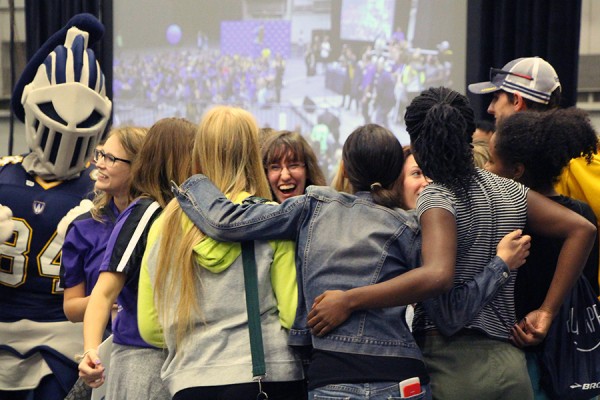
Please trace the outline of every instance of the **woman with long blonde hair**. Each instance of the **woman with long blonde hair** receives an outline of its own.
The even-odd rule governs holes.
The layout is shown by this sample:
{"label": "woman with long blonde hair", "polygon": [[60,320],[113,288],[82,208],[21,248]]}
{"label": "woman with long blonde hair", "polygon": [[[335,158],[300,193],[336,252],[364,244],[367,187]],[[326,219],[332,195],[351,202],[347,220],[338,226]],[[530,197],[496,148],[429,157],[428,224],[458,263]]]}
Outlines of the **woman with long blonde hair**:
{"label": "woman with long blonde hair", "polygon": [[[253,380],[240,243],[213,241],[197,228],[182,211],[177,201],[171,201],[150,230],[140,276],[138,315],[140,332],[146,341],[157,346],[167,347],[168,353],[161,375],[174,399],[256,399],[259,388]],[[254,243],[258,277],[261,323],[266,363],[269,373],[261,386],[271,399],[302,399],[305,395],[301,363],[287,345],[288,330],[294,319],[297,302],[297,292],[293,241],[261,241]],[[220,106],[207,111],[197,131],[192,159],[193,170],[210,176],[218,187],[234,202],[241,203],[251,197],[272,198],[264,172],[258,142],[258,127],[252,115],[245,110],[226,106]]]}

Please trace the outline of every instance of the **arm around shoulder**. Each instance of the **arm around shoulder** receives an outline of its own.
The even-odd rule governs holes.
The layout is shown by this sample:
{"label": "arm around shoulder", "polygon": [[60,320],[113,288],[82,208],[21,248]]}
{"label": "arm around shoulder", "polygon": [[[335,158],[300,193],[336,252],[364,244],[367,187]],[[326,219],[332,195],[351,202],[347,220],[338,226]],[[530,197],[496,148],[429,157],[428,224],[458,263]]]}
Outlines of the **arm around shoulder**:
{"label": "arm around shoulder", "polygon": [[182,209],[200,230],[213,239],[224,241],[295,239],[298,221],[302,213],[305,196],[299,196],[287,200],[281,204],[236,204],[231,201],[207,178],[203,175],[195,175],[186,181],[179,187],[173,185],[172,189]]}
{"label": "arm around shoulder", "polygon": [[452,288],[456,255],[457,238],[456,233],[456,221],[452,213],[442,208],[433,208],[424,212],[421,217],[422,237],[422,265],[386,281],[375,284],[351,289],[347,291],[328,291],[316,298],[313,307],[308,316],[308,323],[314,333],[320,336],[327,333],[346,320],[352,312],[362,309],[381,308],[406,305],[421,301],[439,295]]}

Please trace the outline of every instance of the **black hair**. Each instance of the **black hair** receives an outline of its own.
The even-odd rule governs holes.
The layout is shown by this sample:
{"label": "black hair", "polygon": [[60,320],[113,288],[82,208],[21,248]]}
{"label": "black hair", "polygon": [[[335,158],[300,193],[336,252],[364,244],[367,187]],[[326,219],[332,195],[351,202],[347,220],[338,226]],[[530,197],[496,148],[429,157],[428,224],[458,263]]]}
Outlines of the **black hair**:
{"label": "black hair", "polygon": [[355,191],[370,191],[376,204],[388,207],[401,207],[401,197],[395,187],[395,183],[401,174],[404,162],[403,150],[399,141],[388,129],[376,124],[366,124],[355,129],[345,142],[343,148],[342,158],[347,178]]}
{"label": "black hair", "polygon": [[405,118],[406,128],[411,140],[411,145],[415,159],[425,175],[437,183],[444,184],[453,190],[468,191],[468,187],[475,170],[471,145],[472,135],[475,129],[474,114],[467,98],[459,93],[448,88],[441,87],[427,89],[414,99],[406,109]]}
{"label": "black hair", "polygon": [[583,156],[590,162],[593,155],[597,151],[598,138],[587,114],[582,110],[575,108],[550,110],[543,113],[530,111],[514,114],[502,120],[496,133],[495,139],[495,152],[504,162],[512,164],[521,163],[525,166],[525,172],[521,181],[533,189],[547,189],[557,182],[563,170],[572,158]]}

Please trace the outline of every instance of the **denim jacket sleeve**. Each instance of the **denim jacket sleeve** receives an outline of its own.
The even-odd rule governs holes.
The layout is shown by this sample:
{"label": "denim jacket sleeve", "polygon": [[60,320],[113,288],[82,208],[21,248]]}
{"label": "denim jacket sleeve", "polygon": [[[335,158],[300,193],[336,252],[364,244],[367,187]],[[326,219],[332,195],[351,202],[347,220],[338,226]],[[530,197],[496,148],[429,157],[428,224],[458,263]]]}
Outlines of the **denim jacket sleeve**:
{"label": "denim jacket sleeve", "polygon": [[205,176],[199,174],[189,178],[179,187],[173,185],[172,189],[182,209],[200,230],[210,237],[217,240],[235,242],[250,240],[263,240],[286,239],[295,240],[307,197],[301,196],[291,198],[280,204],[236,204],[227,199],[221,191]]}
{"label": "denim jacket sleeve", "polygon": [[457,332],[472,320],[489,301],[493,299],[498,289],[508,281],[511,275],[508,267],[500,257],[496,256],[485,266],[483,271],[478,274],[472,279],[456,285],[449,291],[439,296],[423,301],[422,305],[441,333],[446,336],[450,336]]}

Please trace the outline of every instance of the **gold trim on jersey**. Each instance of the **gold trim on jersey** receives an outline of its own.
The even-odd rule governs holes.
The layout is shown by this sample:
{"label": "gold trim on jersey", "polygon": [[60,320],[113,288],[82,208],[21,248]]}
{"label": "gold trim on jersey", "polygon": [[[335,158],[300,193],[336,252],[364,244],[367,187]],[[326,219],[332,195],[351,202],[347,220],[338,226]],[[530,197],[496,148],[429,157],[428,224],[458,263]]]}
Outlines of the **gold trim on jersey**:
{"label": "gold trim on jersey", "polygon": [[38,185],[39,185],[45,190],[47,190],[55,187],[59,185],[64,182],[62,180],[58,181],[54,181],[48,182],[44,180],[38,176],[35,176],[34,179]]}
{"label": "gold trim on jersey", "polygon": [[18,164],[22,163],[23,159],[23,156],[19,155],[15,155],[17,156],[4,156],[0,158],[0,167],[3,166],[10,164]]}

